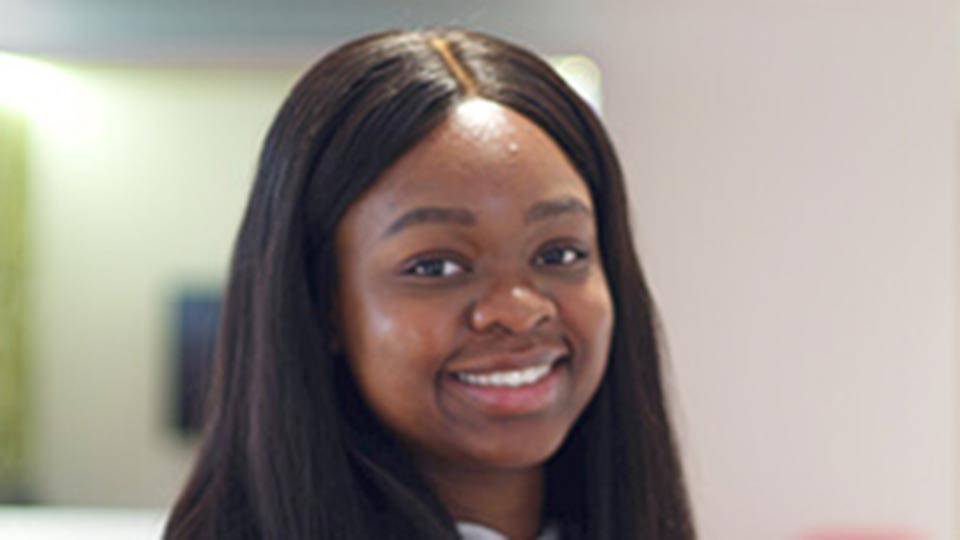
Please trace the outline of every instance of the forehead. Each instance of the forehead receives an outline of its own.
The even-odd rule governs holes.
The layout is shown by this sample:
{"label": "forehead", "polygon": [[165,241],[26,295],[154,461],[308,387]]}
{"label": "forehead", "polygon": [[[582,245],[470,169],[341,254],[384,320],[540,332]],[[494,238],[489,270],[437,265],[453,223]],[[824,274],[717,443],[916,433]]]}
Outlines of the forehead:
{"label": "forehead", "polygon": [[376,221],[384,220],[412,206],[424,204],[468,207],[479,213],[517,212],[540,200],[561,197],[576,197],[591,209],[592,203],[586,185],[557,144],[539,127],[521,114],[493,102],[477,99],[462,103],[436,128],[385,171],[373,186],[357,202],[357,210]]}

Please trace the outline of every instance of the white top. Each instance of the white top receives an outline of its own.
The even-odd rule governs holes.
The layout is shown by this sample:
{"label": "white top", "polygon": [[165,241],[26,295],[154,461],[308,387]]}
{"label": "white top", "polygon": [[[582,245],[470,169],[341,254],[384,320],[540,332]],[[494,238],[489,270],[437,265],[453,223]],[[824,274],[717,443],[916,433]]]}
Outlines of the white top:
{"label": "white top", "polygon": [[168,516],[165,509],[106,509],[40,506],[8,506],[0,505],[0,539],[11,540],[154,540],[161,538]]}
{"label": "white top", "polygon": [[[486,526],[474,523],[466,522],[457,522],[456,526],[463,540],[509,540],[506,536],[499,532]],[[554,524],[548,524],[537,538],[537,540],[560,540],[558,527]]]}

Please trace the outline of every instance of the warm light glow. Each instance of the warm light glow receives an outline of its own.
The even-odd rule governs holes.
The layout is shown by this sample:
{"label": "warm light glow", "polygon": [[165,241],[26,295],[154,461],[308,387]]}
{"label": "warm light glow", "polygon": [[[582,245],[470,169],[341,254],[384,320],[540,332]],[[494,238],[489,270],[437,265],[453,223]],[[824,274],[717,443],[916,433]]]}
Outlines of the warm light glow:
{"label": "warm light glow", "polygon": [[58,95],[62,96],[63,86],[65,75],[52,66],[42,62],[18,55],[0,52],[0,106],[11,108],[24,112],[29,112],[35,110],[46,102],[55,101]]}
{"label": "warm light glow", "polygon": [[550,63],[562,78],[583,98],[593,107],[596,112],[600,113],[602,109],[601,74],[599,67],[592,59],[583,55],[569,55],[565,56],[551,57]]}
{"label": "warm light glow", "polygon": [[72,76],[67,69],[48,62],[16,54],[0,52],[0,108],[7,108],[23,115],[32,123],[54,123],[62,127],[84,126],[89,129],[95,127],[96,113],[99,109],[94,94],[89,91],[78,77]]}

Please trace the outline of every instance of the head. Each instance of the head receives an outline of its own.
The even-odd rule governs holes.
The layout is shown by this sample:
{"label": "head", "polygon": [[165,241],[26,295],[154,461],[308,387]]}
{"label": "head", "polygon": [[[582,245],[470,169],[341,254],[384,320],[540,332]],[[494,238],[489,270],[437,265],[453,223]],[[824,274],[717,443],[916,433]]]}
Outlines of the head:
{"label": "head", "polygon": [[[555,453],[597,389],[606,365],[613,319],[613,309],[596,238],[594,205],[586,184],[560,149],[533,121],[495,102],[471,96],[451,106],[443,121],[386,169],[348,210],[336,229],[337,332],[363,400],[423,468],[444,471],[514,471],[542,465]],[[509,371],[528,374],[527,385],[507,386]]]}
{"label": "head", "polygon": [[[692,538],[689,515],[663,394],[653,309],[631,242],[623,181],[612,146],[592,110],[542,61],[524,50],[488,36],[457,30],[378,33],[333,51],[305,74],[282,106],[266,140],[251,198],[235,249],[221,329],[211,414],[196,470],[170,525],[224,535],[227,521],[210,508],[229,491],[233,507],[249,511],[251,535],[290,538],[360,537],[384,533],[374,516],[388,515],[389,529],[420,537],[451,538],[451,521],[420,476],[424,463],[446,463],[483,469],[546,466],[549,512],[564,522],[569,538]],[[529,392],[504,392],[490,387],[492,372],[528,368]]]}

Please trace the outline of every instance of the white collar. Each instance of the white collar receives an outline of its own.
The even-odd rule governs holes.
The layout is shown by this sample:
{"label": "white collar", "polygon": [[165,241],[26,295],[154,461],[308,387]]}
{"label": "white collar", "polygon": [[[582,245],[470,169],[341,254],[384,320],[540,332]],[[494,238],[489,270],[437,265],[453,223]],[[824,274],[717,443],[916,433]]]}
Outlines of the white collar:
{"label": "white collar", "polygon": [[[489,527],[475,523],[469,522],[457,522],[456,527],[463,540],[509,540],[505,535]],[[559,530],[555,523],[551,523],[546,526],[538,536],[536,540],[559,540]]]}

